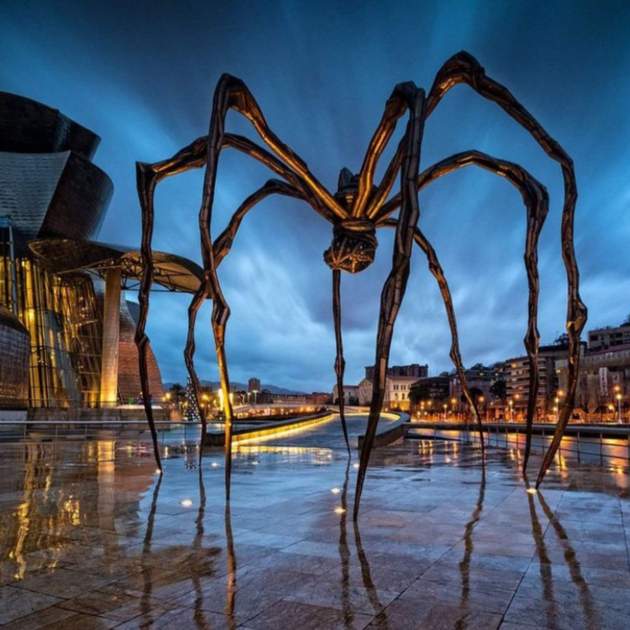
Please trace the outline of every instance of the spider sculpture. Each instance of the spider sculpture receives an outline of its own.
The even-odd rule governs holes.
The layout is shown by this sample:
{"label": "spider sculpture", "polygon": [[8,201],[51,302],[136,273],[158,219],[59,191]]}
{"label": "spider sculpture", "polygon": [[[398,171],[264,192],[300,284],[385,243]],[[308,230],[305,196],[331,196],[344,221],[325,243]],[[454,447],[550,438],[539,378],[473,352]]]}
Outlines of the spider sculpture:
{"label": "spider sculpture", "polygon": [[[358,515],[361,494],[383,402],[390,347],[396,319],[405,293],[414,243],[423,251],[442,295],[452,337],[450,354],[484,446],[480,414],[467,386],[458,343],[457,326],[450,291],[436,253],[419,228],[418,191],[436,179],[464,166],[476,165],[506,178],[522,194],[527,216],[525,260],[529,290],[528,323],[524,341],[530,364],[530,393],[527,411],[527,437],[523,471],[525,475],[530,449],[538,386],[538,348],[537,313],[538,295],[537,242],[548,208],[547,190],[521,166],[475,151],[455,154],[421,172],[419,168],[424,125],[448,90],[460,83],[466,83],[480,95],[496,103],[531,134],[547,155],[560,164],[564,180],[564,203],[561,228],[562,252],[568,283],[567,327],[569,342],[568,388],[555,433],[538,472],[537,485],[541,483],[552,461],[573,410],[577,382],[580,335],[588,315],[579,295],[579,278],[573,243],[574,212],[577,194],[572,161],[562,148],[504,86],[489,78],[477,60],[464,51],[451,57],[440,69],[428,94],[410,82],[397,85],[386,103],[384,113],[370,141],[358,175],[341,169],[337,193],[331,194],[310,171],[306,163],[272,132],[248,87],[238,78],[223,74],[215,90],[209,132],[163,162],[137,164],[137,183],[142,212],[142,256],[144,264],[139,292],[140,314],[136,335],[145,408],[153,437],[156,462],[161,466],[148,389],[145,324],[147,320],[152,274],[151,244],[154,216],[154,194],[157,183],[165,177],[206,166],[199,220],[204,276],[190,304],[188,334],[184,358],[195,391],[199,392],[199,379],[194,368],[194,328],[198,310],[205,299],[213,300],[212,325],[225,410],[225,480],[227,500],[230,495],[231,455],[233,411],[229,400],[229,380],[225,346],[225,330],[230,312],[217,275],[217,267],[229,252],[245,214],[269,195],[279,194],[303,200],[332,225],[333,239],[323,258],[332,271],[332,296],[336,343],[335,369],[339,393],[343,391],[344,363],[341,328],[340,272],[359,273],[373,262],[377,246],[376,230],[383,227],[395,229],[392,267],[381,293],[372,400],[360,460],[354,503],[354,517]],[[224,232],[212,241],[211,228],[216,175],[220,152],[225,148],[234,148],[263,163],[281,179],[271,179],[247,198],[235,212]],[[225,116],[231,108],[249,120],[266,148],[246,138],[224,131]],[[380,182],[374,183],[375,168],[398,123],[406,112],[406,130]],[[343,396],[339,395],[340,418],[346,443],[349,451]],[[400,192],[392,196],[391,190],[400,176]],[[207,423],[202,414],[202,440]]]}

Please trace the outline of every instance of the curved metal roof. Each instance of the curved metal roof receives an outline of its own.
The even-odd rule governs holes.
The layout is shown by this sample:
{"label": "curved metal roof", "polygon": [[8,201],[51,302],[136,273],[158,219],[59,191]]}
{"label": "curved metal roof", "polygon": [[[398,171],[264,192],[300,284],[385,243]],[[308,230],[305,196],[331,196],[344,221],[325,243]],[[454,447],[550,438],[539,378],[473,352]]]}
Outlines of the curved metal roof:
{"label": "curved metal roof", "polygon": [[[121,267],[123,279],[141,279],[142,267],[140,251],[128,247],[92,241],[62,238],[31,240],[28,245],[30,250],[42,263],[47,268],[54,273],[61,274],[85,270],[91,270],[101,274],[112,268]],[[169,253],[153,251],[153,280],[169,290],[194,293],[200,285],[203,275],[202,269],[191,260]]]}

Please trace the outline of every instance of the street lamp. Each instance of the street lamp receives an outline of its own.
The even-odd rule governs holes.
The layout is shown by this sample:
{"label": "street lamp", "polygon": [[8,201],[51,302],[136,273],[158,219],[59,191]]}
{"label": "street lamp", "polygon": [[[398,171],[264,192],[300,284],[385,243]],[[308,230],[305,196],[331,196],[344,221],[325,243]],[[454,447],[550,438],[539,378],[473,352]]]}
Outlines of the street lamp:
{"label": "street lamp", "polygon": [[484,420],[486,419],[485,408],[484,404],[485,400],[485,398],[483,395],[479,395],[477,400],[478,400],[479,405],[482,407],[482,415]]}
{"label": "street lamp", "polygon": [[618,416],[617,421],[620,425],[622,423],[621,412],[621,402],[622,398],[623,398],[621,393],[616,393],[615,398],[617,401]]}

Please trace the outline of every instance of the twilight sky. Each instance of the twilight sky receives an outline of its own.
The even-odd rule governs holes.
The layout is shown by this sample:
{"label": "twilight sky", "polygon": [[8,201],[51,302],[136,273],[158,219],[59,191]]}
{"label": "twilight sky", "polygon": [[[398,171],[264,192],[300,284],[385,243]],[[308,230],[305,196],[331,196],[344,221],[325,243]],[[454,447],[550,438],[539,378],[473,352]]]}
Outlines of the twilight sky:
{"label": "twilight sky", "polygon": [[[440,64],[462,48],[476,56],[493,78],[505,83],[575,160],[579,192],[576,225],[576,248],[581,271],[581,293],[589,309],[588,328],[621,322],[630,311],[630,5],[626,2],[439,1],[433,2],[318,2],[296,1],[206,2],[6,0],[0,3],[0,88],[42,101],[98,133],[103,139],[94,161],[111,176],[116,190],[98,240],[135,246],[139,243],[140,221],[133,162],[162,160],[207,131],[213,90],[222,71],[241,77],[251,88],[274,131],[306,160],[314,174],[334,192],[340,167],[356,170],[394,84],[409,79],[428,89]],[[245,220],[232,252],[219,271],[231,312],[227,344],[232,379],[242,381],[257,375],[265,382],[301,390],[329,390],[333,382],[334,341],[331,312],[330,271],[321,258],[331,239],[332,227],[301,202],[273,197],[256,208]],[[439,253],[453,291],[465,363],[491,362],[523,353],[527,295],[523,257],[525,216],[519,194],[502,179],[472,167],[432,184],[421,196],[421,225]],[[548,187],[551,197],[550,215],[542,235],[539,254],[541,278],[540,331],[544,343],[564,331],[566,288],[559,244],[562,185],[560,170],[509,117],[462,85],[446,97],[427,124],[422,157],[423,168],[455,152],[474,148],[523,164]],[[415,253],[406,298],[397,323],[390,362],[428,362],[431,375],[450,368],[448,328],[440,297],[422,257]],[[392,234],[381,231],[376,263],[360,275],[343,275],[342,290],[348,383],[359,381],[364,366],[373,362],[380,290],[391,265]],[[166,181],[157,189],[155,247],[200,260],[196,228],[203,172],[195,171]],[[186,380],[183,359],[188,296],[155,293],[148,327],[165,381]],[[259,164],[228,150],[221,159],[212,231],[217,236],[241,201],[269,176]],[[207,307],[198,327],[198,367],[203,378],[216,379]],[[248,126],[231,113],[227,129],[255,137]]]}

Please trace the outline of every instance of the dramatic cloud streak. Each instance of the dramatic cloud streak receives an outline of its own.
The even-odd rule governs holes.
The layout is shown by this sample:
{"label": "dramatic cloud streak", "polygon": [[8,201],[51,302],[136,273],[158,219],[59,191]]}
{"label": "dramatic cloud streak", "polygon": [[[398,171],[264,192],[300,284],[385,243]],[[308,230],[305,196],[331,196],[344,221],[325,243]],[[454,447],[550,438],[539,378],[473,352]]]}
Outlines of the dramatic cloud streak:
{"label": "dramatic cloud streak", "polygon": [[[137,245],[140,231],[133,163],[162,159],[207,130],[213,88],[222,71],[240,76],[250,85],[274,130],[308,162],[312,170],[332,190],[342,165],[357,171],[368,141],[394,84],[409,79],[428,88],[439,65],[455,52],[465,48],[478,57],[491,75],[508,86],[575,159],[580,194],[576,224],[576,243],[591,326],[617,323],[629,312],[630,240],[629,132],[630,72],[630,7],[625,3],[554,3],[436,2],[428,7],[407,3],[303,3],[299,2],[197,3],[161,11],[153,1],[114,8],[103,2],[9,2],[0,6],[0,38],[3,43],[0,87],[53,105],[103,136],[95,161],[114,179],[116,191],[99,239]],[[332,382],[333,346],[329,272],[321,257],[331,238],[331,227],[301,203],[283,199],[267,200],[248,217],[220,273],[233,314],[229,324],[228,347],[233,379],[257,375],[268,381],[304,390],[329,388]],[[454,293],[465,363],[496,360],[521,353],[526,317],[526,278],[522,262],[525,222],[520,196],[502,179],[471,168],[431,185],[421,197],[421,223],[439,252]],[[563,331],[566,287],[558,242],[562,187],[559,169],[516,124],[463,86],[448,96],[429,122],[422,161],[425,166],[454,152],[474,148],[521,163],[548,186],[552,199],[550,217],[541,237],[541,335],[547,341]],[[433,373],[448,368],[448,331],[439,294],[420,255],[415,255],[407,297],[398,322],[392,353],[393,362],[428,361]],[[382,232],[376,264],[359,276],[343,278],[344,318],[349,380],[360,379],[362,367],[372,362],[380,289],[391,263],[392,234]],[[201,171],[167,181],[158,190],[155,247],[199,259],[196,219],[201,193]],[[185,296],[156,294],[148,328],[166,380],[184,379]],[[227,152],[221,162],[213,233],[218,234],[239,202],[269,176],[261,166]],[[206,308],[198,328],[200,367],[205,378],[216,378]],[[228,123],[236,132],[252,135],[247,125],[231,114]]]}

